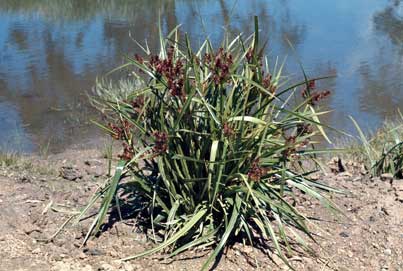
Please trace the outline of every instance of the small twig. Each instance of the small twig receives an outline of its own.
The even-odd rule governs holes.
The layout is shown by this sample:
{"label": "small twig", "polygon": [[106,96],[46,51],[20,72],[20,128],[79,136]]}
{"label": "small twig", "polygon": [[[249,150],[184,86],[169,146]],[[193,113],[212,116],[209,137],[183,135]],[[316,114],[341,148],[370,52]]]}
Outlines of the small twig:
{"label": "small twig", "polygon": [[53,200],[51,200],[46,206],[42,212],[41,214],[43,215],[47,213],[53,204]]}
{"label": "small twig", "polygon": [[70,216],[58,229],[50,238],[46,239],[37,239],[35,240],[39,242],[43,242],[47,243],[52,241],[64,228],[76,215],[77,217],[77,214],[73,214],[75,215]]}

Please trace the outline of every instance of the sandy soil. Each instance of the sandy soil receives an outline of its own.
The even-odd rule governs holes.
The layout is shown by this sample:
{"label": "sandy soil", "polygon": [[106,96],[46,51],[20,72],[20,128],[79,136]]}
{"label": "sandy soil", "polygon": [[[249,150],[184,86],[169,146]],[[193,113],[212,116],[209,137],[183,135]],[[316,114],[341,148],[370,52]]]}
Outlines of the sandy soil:
{"label": "sandy soil", "polygon": [[[196,270],[201,267],[209,251],[191,251],[173,259],[166,259],[162,254],[128,262],[118,261],[121,257],[133,255],[151,247],[152,243],[147,240],[147,235],[138,230],[135,219],[127,219],[122,222],[111,219],[109,229],[83,247],[82,242],[91,219],[75,224],[73,220],[68,221],[87,201],[89,197],[105,179],[106,161],[101,155],[99,150],[91,150],[85,151],[76,149],[60,154],[51,156],[47,159],[29,158],[12,166],[0,168],[0,270],[30,270],[34,271],[51,270],[109,270]],[[345,216],[336,217],[331,214],[318,203],[302,196],[300,200],[304,203],[303,212],[312,218],[312,229],[317,235],[317,244],[312,244],[318,256],[313,257],[303,253],[295,253],[290,260],[297,270],[383,270],[403,270],[403,180],[390,181],[350,172],[324,174],[318,177],[324,182],[350,192],[343,195],[332,195],[332,199],[343,211]],[[238,244],[224,254],[216,270],[288,270],[275,256],[272,260],[264,253],[256,249]],[[53,236],[67,220],[67,225],[57,236]]]}

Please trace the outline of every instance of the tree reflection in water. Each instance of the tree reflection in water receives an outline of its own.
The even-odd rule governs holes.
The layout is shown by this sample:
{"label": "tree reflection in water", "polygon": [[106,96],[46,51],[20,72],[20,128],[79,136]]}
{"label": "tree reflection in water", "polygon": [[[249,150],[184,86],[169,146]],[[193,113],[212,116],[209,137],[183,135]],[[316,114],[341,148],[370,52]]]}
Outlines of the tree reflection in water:
{"label": "tree reflection in water", "polygon": [[378,50],[377,54],[373,56],[373,63],[363,63],[358,70],[361,76],[362,86],[360,93],[360,103],[362,110],[373,114],[377,114],[383,117],[390,117],[395,115],[398,108],[403,109],[403,82],[402,78],[403,74],[403,18],[402,14],[403,8],[401,0],[396,0],[391,2],[385,9],[377,13],[373,17],[373,21],[375,30],[385,35],[391,42],[390,46],[384,45]]}

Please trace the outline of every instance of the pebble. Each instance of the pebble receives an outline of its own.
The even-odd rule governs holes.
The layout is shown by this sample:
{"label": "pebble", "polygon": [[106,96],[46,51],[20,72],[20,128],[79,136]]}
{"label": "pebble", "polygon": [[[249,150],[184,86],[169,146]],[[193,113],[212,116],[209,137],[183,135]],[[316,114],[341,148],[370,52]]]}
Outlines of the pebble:
{"label": "pebble", "polygon": [[133,266],[129,263],[127,262],[123,262],[122,264],[125,271],[133,271],[135,270]]}
{"label": "pebble", "polygon": [[385,249],[384,252],[384,254],[388,256],[392,255],[392,253],[391,249]]}
{"label": "pebble", "polygon": [[37,248],[33,250],[32,253],[33,254],[38,254],[42,251],[41,250],[40,248]]}
{"label": "pebble", "polygon": [[116,270],[112,265],[105,263],[103,263],[98,270],[107,271],[112,271]]}
{"label": "pebble", "polygon": [[61,177],[64,179],[72,181],[74,181],[78,179],[82,178],[82,175],[78,169],[71,166],[65,166],[61,167],[59,172]]}
{"label": "pebble", "polygon": [[388,181],[392,182],[393,180],[393,175],[389,173],[382,173],[380,177],[382,181]]}
{"label": "pebble", "polygon": [[345,232],[341,232],[339,235],[342,237],[346,238],[349,237],[349,234]]}
{"label": "pebble", "polygon": [[102,251],[98,249],[94,248],[95,249],[89,248],[88,249],[84,249],[83,252],[87,254],[87,255],[96,256],[104,255],[105,253]]}
{"label": "pebble", "polygon": [[120,255],[114,250],[112,250],[109,252],[110,256],[114,257],[118,257]]}
{"label": "pebble", "polygon": [[80,252],[78,256],[80,259],[84,259],[88,257],[87,256],[85,253],[81,252]]}

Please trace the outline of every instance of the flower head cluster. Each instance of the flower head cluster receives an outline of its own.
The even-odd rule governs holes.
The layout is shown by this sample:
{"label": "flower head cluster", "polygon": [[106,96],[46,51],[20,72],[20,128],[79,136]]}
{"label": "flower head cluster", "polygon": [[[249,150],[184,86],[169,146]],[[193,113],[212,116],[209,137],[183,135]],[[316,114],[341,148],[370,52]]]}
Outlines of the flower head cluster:
{"label": "flower head cluster", "polygon": [[310,124],[304,123],[301,123],[297,124],[297,130],[296,132],[297,136],[304,136],[313,132],[312,126]]}
{"label": "flower head cluster", "polygon": [[328,90],[318,91],[314,91],[316,88],[316,84],[315,80],[310,80],[307,85],[303,90],[302,93],[302,97],[306,99],[309,99],[309,103],[312,105],[314,105],[321,100],[329,96],[332,93]]}
{"label": "flower head cluster", "polygon": [[145,103],[144,96],[139,96],[137,97],[133,100],[130,102],[130,104],[133,108],[133,109],[136,113],[140,113],[144,106],[144,101]]}
{"label": "flower head cluster", "polygon": [[222,84],[223,83],[227,81],[230,73],[230,69],[233,63],[233,59],[231,54],[229,52],[225,52],[223,48],[219,48],[218,52],[215,54],[205,54],[203,61],[204,61],[204,64],[208,66],[213,75],[213,80],[216,85]]}
{"label": "flower head cluster", "polygon": [[174,48],[170,47],[168,50],[166,59],[160,59],[160,57],[156,55],[151,57],[149,64],[150,68],[152,68],[156,73],[158,77],[162,76],[166,77],[168,89],[170,90],[171,95],[183,98],[185,96],[184,87],[184,81],[185,75],[184,64],[182,59],[177,59],[175,62],[174,55]]}
{"label": "flower head cluster", "polygon": [[296,144],[297,137],[295,136],[289,136],[285,138],[285,149],[283,151],[283,155],[284,157],[288,157],[294,153],[295,153],[296,149],[295,142]]}
{"label": "flower head cluster", "polygon": [[262,84],[262,86],[266,89],[271,93],[272,93],[273,95],[277,88],[275,84],[272,81],[272,76],[269,72],[267,75],[263,75]]}
{"label": "flower head cluster", "polygon": [[133,146],[131,146],[125,142],[123,142],[123,153],[117,156],[123,160],[130,161],[133,157],[134,151],[132,147]]}
{"label": "flower head cluster", "polygon": [[232,137],[235,133],[234,129],[227,123],[224,123],[223,128],[223,132],[225,137]]}
{"label": "flower head cluster", "polygon": [[157,155],[164,153],[168,150],[168,135],[164,132],[156,131],[152,134],[154,135],[155,143],[154,147],[153,148],[154,153]]}
{"label": "flower head cluster", "polygon": [[112,132],[111,135],[114,139],[119,140],[121,140],[125,138],[130,132],[132,125],[126,120],[125,120],[120,124],[122,125],[117,125],[112,123],[108,123],[108,126]]}
{"label": "flower head cluster", "polygon": [[135,60],[141,64],[145,63],[144,62],[144,60],[140,55],[136,54],[134,56]]}
{"label": "flower head cluster", "polygon": [[253,160],[253,161],[250,168],[248,172],[248,176],[251,180],[256,182],[261,180],[262,177],[267,173],[267,169],[260,166],[260,159],[256,158],[258,159]]}
{"label": "flower head cluster", "polygon": [[254,53],[254,51],[252,47],[250,47],[245,56],[249,64],[251,64],[253,59]]}

